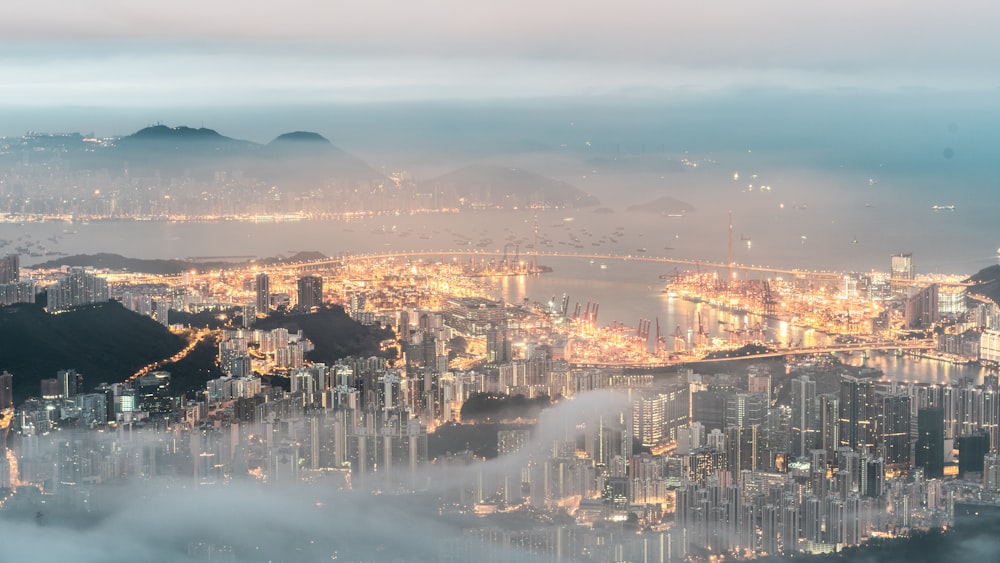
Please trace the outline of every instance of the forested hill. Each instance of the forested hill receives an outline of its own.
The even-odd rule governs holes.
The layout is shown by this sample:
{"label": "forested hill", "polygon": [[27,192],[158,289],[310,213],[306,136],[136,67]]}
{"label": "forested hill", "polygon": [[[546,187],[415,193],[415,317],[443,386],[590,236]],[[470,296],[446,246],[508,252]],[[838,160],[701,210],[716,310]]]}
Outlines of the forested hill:
{"label": "forested hill", "polygon": [[41,306],[23,304],[0,307],[0,369],[14,374],[13,389],[15,404],[23,401],[26,397],[39,395],[39,380],[56,377],[57,370],[74,369],[84,376],[84,389],[88,391],[101,382],[119,382],[149,363],[174,355],[185,346],[184,339],[148,317],[131,312],[115,301],[81,307],[57,314],[48,314]]}

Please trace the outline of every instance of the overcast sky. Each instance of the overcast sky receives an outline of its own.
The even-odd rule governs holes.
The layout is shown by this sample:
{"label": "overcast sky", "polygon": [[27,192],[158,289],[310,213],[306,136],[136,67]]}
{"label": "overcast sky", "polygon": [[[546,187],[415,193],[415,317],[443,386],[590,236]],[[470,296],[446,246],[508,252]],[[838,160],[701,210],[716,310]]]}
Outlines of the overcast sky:
{"label": "overcast sky", "polygon": [[305,103],[372,100],[514,98],[575,95],[648,95],[671,89],[720,89],[728,87],[860,88],[885,89],[918,87],[953,90],[996,88],[1000,82],[1000,36],[993,27],[1000,18],[1000,4],[987,0],[924,2],[852,0],[830,3],[797,0],[703,0],[684,2],[665,0],[507,0],[503,2],[458,0],[367,0],[363,1],[291,0],[272,2],[182,0],[154,3],[114,0],[10,0],[0,21],[0,104],[12,106],[156,107],[166,105]]}

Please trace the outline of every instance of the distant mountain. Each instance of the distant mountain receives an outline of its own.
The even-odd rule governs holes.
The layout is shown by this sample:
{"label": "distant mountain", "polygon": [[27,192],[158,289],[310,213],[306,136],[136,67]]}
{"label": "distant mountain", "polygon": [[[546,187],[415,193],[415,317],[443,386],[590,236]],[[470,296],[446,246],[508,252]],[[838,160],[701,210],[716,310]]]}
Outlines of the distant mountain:
{"label": "distant mountain", "polygon": [[492,165],[471,165],[422,183],[426,192],[431,185],[441,198],[453,197],[464,201],[466,205],[481,205],[506,208],[536,204],[560,207],[586,207],[600,204],[596,197],[568,183],[549,178],[530,171],[517,168]]}
{"label": "distant mountain", "polygon": [[261,148],[258,162],[248,168],[252,173],[271,182],[311,189],[323,185],[333,179],[347,180],[353,183],[388,183],[387,178],[360,159],[336,147],[326,138],[316,132],[296,131],[280,135]]}
{"label": "distant mountain", "polygon": [[[266,144],[232,138],[212,129],[157,124],[104,143],[89,143],[81,135],[61,136],[40,136],[30,141],[50,150],[32,153],[35,159],[58,155],[65,166],[78,170],[99,170],[112,176],[125,175],[131,178],[154,177],[160,180],[179,178],[209,183],[223,183],[236,179],[243,192],[249,189],[269,190],[273,185],[283,190],[312,192],[310,197],[322,196],[316,192],[335,185],[353,187],[359,184],[389,183],[387,179],[360,159],[336,147],[326,138],[316,132],[296,131],[282,134]],[[197,197],[202,191],[200,185],[198,191],[189,195]]]}
{"label": "distant mountain", "polygon": [[667,196],[663,196],[645,203],[628,207],[625,211],[632,212],[638,212],[662,215],[671,215],[688,213],[695,211],[695,207],[686,202]]}
{"label": "distant mountain", "polygon": [[184,340],[150,318],[129,311],[116,301],[78,308],[55,315],[47,313],[38,305],[14,305],[0,308],[0,369],[14,374],[13,391],[16,403],[30,396],[39,396],[39,380],[56,377],[57,370],[74,369],[84,377],[84,386],[88,391],[101,382],[120,382],[145,365],[171,356],[184,347]]}
{"label": "distant mountain", "polygon": [[195,140],[202,141],[206,140],[213,141],[233,141],[234,139],[223,136],[214,130],[206,128],[191,128],[186,126],[170,127],[163,125],[157,125],[144,128],[124,138],[123,140]]}
{"label": "distant mountain", "polygon": [[120,138],[116,144],[118,151],[130,155],[143,151],[155,151],[160,158],[176,152],[193,156],[218,157],[218,152],[227,152],[251,150],[257,146],[249,141],[239,140],[222,135],[214,130],[206,128],[193,128],[184,126],[170,127],[163,125],[157,125],[144,128],[130,135]]}
{"label": "distant mountain", "polygon": [[303,144],[316,143],[326,145],[333,145],[330,141],[318,133],[301,131],[296,131],[280,135],[270,142],[269,145],[279,145],[288,143]]}

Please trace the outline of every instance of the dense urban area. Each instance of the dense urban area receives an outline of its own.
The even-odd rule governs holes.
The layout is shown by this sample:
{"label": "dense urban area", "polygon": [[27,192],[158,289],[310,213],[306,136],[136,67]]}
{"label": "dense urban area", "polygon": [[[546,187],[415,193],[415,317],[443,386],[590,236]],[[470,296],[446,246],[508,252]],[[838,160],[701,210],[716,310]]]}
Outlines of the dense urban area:
{"label": "dense urban area", "polygon": [[[744,315],[746,321],[713,338],[700,314],[691,326],[671,332],[644,318],[635,326],[598,323],[599,304],[572,304],[566,295],[547,302],[507,303],[490,297],[490,287],[504,277],[545,275],[532,256],[516,265],[497,255],[411,258],[370,256],[311,259],[164,275],[75,267],[21,269],[17,253],[0,261],[1,314],[42,307],[56,321],[103,308],[128,309],[176,340],[172,355],[103,382],[71,363],[45,374],[4,371],[1,377],[3,514],[42,522],[96,518],[115,503],[116,484],[161,481],[186,490],[241,486],[302,487],[432,499],[432,517],[452,523],[459,532],[418,560],[647,561],[739,559],[781,554],[830,553],[874,539],[904,537],[998,511],[1000,391],[995,371],[983,380],[931,384],[898,381],[873,368],[843,364],[833,352],[912,355],[949,363],[995,366],[1000,357],[1000,308],[975,290],[983,280],[917,276],[910,255],[892,256],[890,273],[756,277],[734,265],[664,276],[665,294]],[[214,560],[252,560],[262,546],[232,545],[193,534],[173,546],[178,556]],[[769,320],[814,328],[830,337],[823,343],[783,340],[760,327]],[[337,339],[356,343],[333,351],[313,319],[332,318],[338,321]],[[185,362],[209,348],[207,367]],[[365,558],[356,546],[342,548],[339,556]]]}

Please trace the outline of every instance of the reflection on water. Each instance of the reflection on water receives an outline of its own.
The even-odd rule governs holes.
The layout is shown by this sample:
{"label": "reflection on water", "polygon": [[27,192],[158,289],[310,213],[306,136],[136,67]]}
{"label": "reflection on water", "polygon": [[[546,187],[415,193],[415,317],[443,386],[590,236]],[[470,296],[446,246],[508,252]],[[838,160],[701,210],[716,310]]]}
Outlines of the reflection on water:
{"label": "reflection on water", "polygon": [[892,353],[874,352],[864,358],[861,353],[843,354],[837,354],[845,363],[852,365],[865,365],[881,370],[887,379],[892,379],[897,381],[939,384],[956,383],[965,379],[970,380],[975,384],[982,384],[987,370],[977,365],[956,365],[946,362],[910,356],[898,356]]}
{"label": "reflection on water", "polygon": [[585,311],[588,304],[599,304],[598,325],[609,325],[615,321],[637,327],[639,319],[651,320],[654,331],[658,319],[662,336],[680,335],[692,344],[694,335],[702,331],[715,338],[738,344],[761,340],[780,345],[811,346],[830,344],[833,338],[814,330],[790,325],[784,321],[725,310],[671,296],[664,292],[666,282],[660,279],[670,266],[637,262],[613,261],[604,269],[583,259],[546,259],[545,264],[554,267],[553,272],[537,276],[518,276],[493,278],[498,288],[495,296],[511,303],[521,303],[526,298],[532,301],[561,303],[564,294],[568,297],[568,312],[572,314],[577,304]]}
{"label": "reflection on water", "polygon": [[[585,260],[573,259],[550,259],[545,262],[554,267],[554,272],[542,275],[496,278],[496,296],[512,303],[520,303],[526,298],[533,301],[560,303],[564,292],[568,297],[568,308],[571,315],[577,302],[585,310],[588,303],[600,303],[599,324],[609,325],[615,320],[635,327],[641,317],[655,322],[658,317],[663,336],[680,334],[690,345],[700,326],[712,337],[728,340],[740,331],[754,331],[759,326],[768,342],[799,346],[816,346],[833,344],[833,337],[817,331],[791,325],[785,321],[720,310],[707,305],[670,296],[662,291],[666,283],[660,279],[663,266],[631,262],[615,262],[612,267],[602,270]],[[897,356],[892,353],[873,352],[866,357],[859,353],[837,354],[848,365],[866,365],[879,369],[890,379],[942,384],[967,378],[980,385],[987,370],[979,366],[958,365],[911,356]]]}

